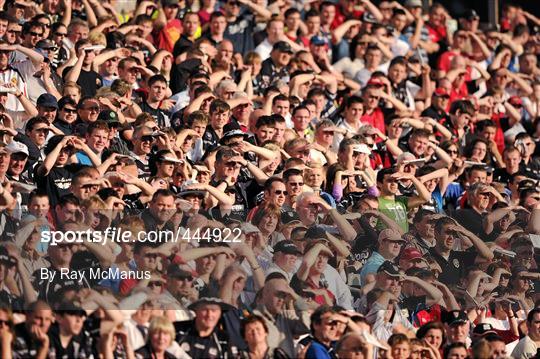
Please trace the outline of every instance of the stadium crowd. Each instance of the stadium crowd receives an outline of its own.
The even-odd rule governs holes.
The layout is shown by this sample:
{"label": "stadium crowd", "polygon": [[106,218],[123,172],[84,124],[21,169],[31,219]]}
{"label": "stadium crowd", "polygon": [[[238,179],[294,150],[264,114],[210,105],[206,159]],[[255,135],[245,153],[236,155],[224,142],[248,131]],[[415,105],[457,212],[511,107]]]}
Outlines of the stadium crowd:
{"label": "stadium crowd", "polygon": [[119,12],[114,0],[1,0],[0,25],[0,358],[163,358],[280,359],[287,358],[392,359],[540,358],[540,276],[537,257],[540,246],[540,18],[509,2],[502,5],[497,25],[482,22],[475,9],[452,15],[440,4],[421,1],[319,0],[184,0],[138,1],[133,12]]}

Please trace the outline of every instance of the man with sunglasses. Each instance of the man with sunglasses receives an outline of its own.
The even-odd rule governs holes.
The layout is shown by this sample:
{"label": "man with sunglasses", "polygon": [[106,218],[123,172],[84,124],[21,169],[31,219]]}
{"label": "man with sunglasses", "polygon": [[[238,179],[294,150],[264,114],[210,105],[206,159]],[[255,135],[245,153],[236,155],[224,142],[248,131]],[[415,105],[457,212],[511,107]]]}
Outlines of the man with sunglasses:
{"label": "man with sunglasses", "polygon": [[192,271],[183,266],[172,263],[167,268],[166,282],[165,289],[158,298],[158,302],[164,305],[168,308],[174,310],[175,319],[180,321],[192,319],[192,315],[187,308],[191,303],[198,299],[199,292],[194,288],[194,277]]}
{"label": "man with sunglasses", "polygon": [[77,104],[74,100],[69,97],[62,97],[58,102],[58,114],[56,120],[51,124],[65,135],[71,135],[74,131],[74,125],[77,119]]}
{"label": "man with sunglasses", "polygon": [[69,188],[75,173],[84,168],[89,167],[76,163],[68,163],[71,156],[78,150],[84,151],[89,157],[96,168],[101,164],[100,160],[87,145],[83,143],[81,139],[71,136],[58,135],[51,138],[48,142],[44,150],[45,160],[35,167],[34,174],[36,182],[39,188],[45,189],[49,195],[51,206],[56,206],[60,197],[69,193]]}
{"label": "man with sunglasses", "polygon": [[399,255],[405,243],[400,232],[393,229],[385,229],[379,233],[378,240],[377,250],[372,253],[360,271],[360,279],[362,285],[375,281],[375,275],[379,267],[386,261],[394,261]]}

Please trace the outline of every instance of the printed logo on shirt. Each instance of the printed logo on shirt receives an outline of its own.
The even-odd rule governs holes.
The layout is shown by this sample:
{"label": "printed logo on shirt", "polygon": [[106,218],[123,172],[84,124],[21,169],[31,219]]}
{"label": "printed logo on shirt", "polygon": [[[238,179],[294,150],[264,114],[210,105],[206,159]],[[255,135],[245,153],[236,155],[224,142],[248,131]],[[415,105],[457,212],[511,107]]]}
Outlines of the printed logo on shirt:
{"label": "printed logo on shirt", "polygon": [[458,259],[453,259],[453,264],[455,268],[459,268],[460,264]]}

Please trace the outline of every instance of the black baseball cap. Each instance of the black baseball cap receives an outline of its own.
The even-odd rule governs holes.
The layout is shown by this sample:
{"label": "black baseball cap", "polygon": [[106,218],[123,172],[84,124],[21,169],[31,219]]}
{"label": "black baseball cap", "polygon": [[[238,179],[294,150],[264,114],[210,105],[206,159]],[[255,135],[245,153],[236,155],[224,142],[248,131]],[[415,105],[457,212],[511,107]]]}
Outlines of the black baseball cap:
{"label": "black baseball cap", "polygon": [[458,324],[463,324],[468,322],[469,320],[467,315],[465,311],[459,310],[451,310],[453,311],[448,311],[443,313],[441,317],[442,321],[447,324],[451,326]]}
{"label": "black baseball cap", "polygon": [[292,54],[293,52],[292,48],[291,47],[287,42],[283,41],[277,41],[273,46],[272,50],[274,51],[274,50],[278,51]]}
{"label": "black baseball cap", "polygon": [[399,276],[401,275],[399,267],[397,266],[393,263],[389,261],[386,261],[378,268],[377,273],[379,273],[383,272],[390,276],[395,276],[393,277]]}
{"label": "black baseball cap", "polygon": [[118,115],[115,111],[108,109],[104,109],[106,110],[101,111],[98,116],[98,120],[102,120],[106,122],[108,125],[115,124],[120,124],[119,120]]}
{"label": "black baseball cap", "polygon": [[298,255],[302,254],[294,243],[290,240],[284,240],[279,242],[273,247],[273,251],[274,253],[281,252],[288,254]]}

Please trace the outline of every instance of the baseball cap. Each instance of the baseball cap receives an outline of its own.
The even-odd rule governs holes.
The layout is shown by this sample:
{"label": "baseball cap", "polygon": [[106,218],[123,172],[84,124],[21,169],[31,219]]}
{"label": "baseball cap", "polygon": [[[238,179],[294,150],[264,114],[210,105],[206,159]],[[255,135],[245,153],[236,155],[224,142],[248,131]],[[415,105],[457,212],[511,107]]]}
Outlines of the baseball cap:
{"label": "baseball cap", "polygon": [[160,150],[156,155],[156,161],[159,162],[168,162],[175,163],[179,164],[184,162],[183,161],[174,157],[171,156],[171,152],[168,150]]}
{"label": "baseball cap", "polygon": [[87,316],[86,312],[83,308],[76,304],[72,302],[62,302],[55,311],[57,314],[62,315],[68,314],[71,315],[75,315],[83,317]]}
{"label": "baseball cap", "polygon": [[310,40],[310,44],[312,44],[316,46],[323,46],[328,44],[328,43],[327,39],[322,36],[314,35],[316,36],[312,36]]}
{"label": "baseball cap", "polygon": [[273,252],[275,253],[282,252],[286,254],[289,254],[298,255],[302,254],[295,244],[290,240],[285,240],[278,242],[273,248]]}
{"label": "baseball cap", "polygon": [[362,17],[362,21],[365,22],[373,24],[379,23],[378,22],[374,15],[369,12],[370,11],[365,11]]}
{"label": "baseball cap", "polygon": [[380,242],[384,240],[395,241],[405,241],[401,238],[401,234],[395,230],[390,228],[388,228],[383,230],[379,233],[378,240]]}
{"label": "baseball cap", "polygon": [[366,154],[370,155],[371,154],[371,150],[369,148],[366,144],[358,144],[353,146],[353,152],[357,152]]}
{"label": "baseball cap", "polygon": [[490,334],[498,334],[491,324],[487,323],[478,323],[473,330],[473,335],[478,336],[484,336]]}
{"label": "baseball cap", "polygon": [[36,104],[38,106],[53,108],[58,109],[58,102],[56,98],[52,95],[48,93],[44,93],[38,97]]}
{"label": "baseball cap", "polygon": [[221,310],[224,311],[229,310],[234,308],[230,305],[224,302],[222,299],[214,297],[203,297],[188,306],[188,309],[193,310],[202,305],[208,305],[206,304],[216,305],[220,306]]}
{"label": "baseball cap", "polygon": [[20,153],[22,153],[29,157],[29,154],[28,147],[24,144],[20,142],[15,141],[11,141],[5,148],[6,151],[11,154]]}
{"label": "baseball cap", "polygon": [[254,225],[253,224],[248,222],[245,222],[241,224],[241,227],[242,233],[248,234],[251,233],[255,233],[260,232],[259,228]]}
{"label": "baseball cap", "polygon": [[439,97],[450,97],[450,95],[446,88],[439,87],[438,89],[437,87],[433,93],[434,96]]}
{"label": "baseball cap", "polygon": [[101,111],[98,116],[98,120],[102,120],[106,122],[108,124],[116,124],[120,123],[118,118],[118,114],[114,111],[109,109],[104,109],[106,110]]}
{"label": "baseball cap", "polygon": [[170,6],[174,6],[179,4],[179,0],[163,0],[161,1],[163,6],[165,7]]}
{"label": "baseball cap", "polygon": [[17,263],[15,259],[11,256],[9,254],[6,248],[4,247],[0,247],[0,261],[1,263],[5,263],[11,265],[16,265]]}
{"label": "baseball cap", "polygon": [[396,265],[389,261],[384,261],[379,268],[378,267],[377,273],[379,273],[383,272],[390,276],[401,276],[400,270],[399,269]]}
{"label": "baseball cap", "polygon": [[463,14],[462,18],[464,18],[468,20],[473,20],[471,19],[479,18],[479,16],[475,10],[473,9],[469,9]]}
{"label": "baseball cap", "polygon": [[198,182],[194,180],[186,180],[180,188],[180,190],[177,196],[180,197],[189,196],[187,195],[204,196],[207,192],[202,190],[196,189],[190,189],[188,188],[189,186],[194,184],[198,184]]}
{"label": "baseball cap", "polygon": [[179,279],[177,278],[192,278],[194,274],[190,271],[184,269],[178,265],[176,264],[170,264],[167,268],[167,277]]}
{"label": "baseball cap", "polygon": [[292,48],[287,42],[283,41],[277,41],[273,46],[272,50],[293,54],[293,50]]}
{"label": "baseball cap", "polygon": [[511,96],[508,101],[511,105],[516,106],[522,106],[522,99],[518,96]]}
{"label": "baseball cap", "polygon": [[366,85],[366,87],[368,86],[377,87],[381,87],[385,85],[383,81],[379,78],[377,77],[373,77],[369,79]]}
{"label": "baseball cap", "polygon": [[57,49],[57,47],[52,41],[45,39],[38,41],[35,46],[38,49]]}
{"label": "baseball cap", "polygon": [[410,261],[423,258],[423,254],[417,249],[413,247],[409,247],[405,249],[404,249],[401,254],[400,259],[406,261]]}
{"label": "baseball cap", "polygon": [[222,144],[231,138],[236,137],[243,137],[244,139],[248,137],[247,133],[246,133],[242,131],[240,126],[235,122],[233,122],[226,124],[223,128],[223,136],[220,140],[221,145]]}
{"label": "baseball cap", "polygon": [[418,7],[422,7],[423,5],[421,0],[407,0],[405,3],[405,7],[409,7],[411,8]]}
{"label": "baseball cap", "polygon": [[454,325],[467,323],[469,320],[467,315],[465,311],[459,310],[451,310],[453,311],[448,311],[443,313],[441,318],[443,322],[451,326]]}

